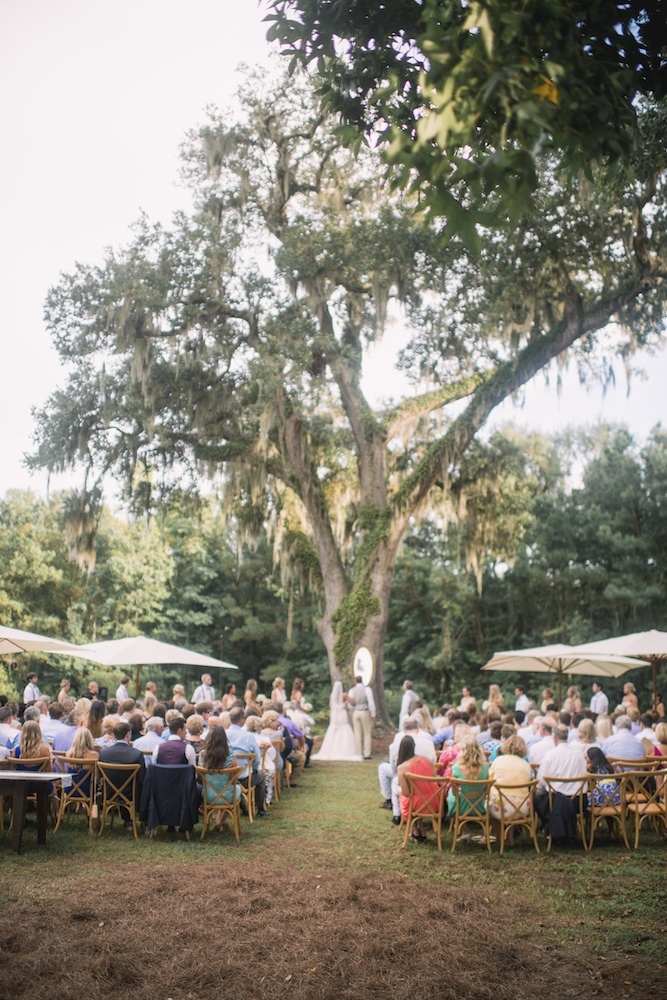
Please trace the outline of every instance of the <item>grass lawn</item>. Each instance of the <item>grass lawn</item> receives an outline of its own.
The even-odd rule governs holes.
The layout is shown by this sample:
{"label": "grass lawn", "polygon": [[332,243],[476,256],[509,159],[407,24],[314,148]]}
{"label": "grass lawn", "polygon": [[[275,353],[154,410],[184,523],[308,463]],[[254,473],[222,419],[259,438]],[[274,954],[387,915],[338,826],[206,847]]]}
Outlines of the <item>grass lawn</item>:
{"label": "grass lawn", "polygon": [[286,792],[269,819],[243,824],[241,844],[229,834],[211,834],[202,844],[197,835],[188,843],[165,832],[136,842],[118,823],[101,838],[88,836],[82,818],[75,817],[55,834],[49,829],[46,848],[37,847],[34,824],[26,827],[22,856],[10,853],[8,832],[0,833],[4,904],[0,918],[1,997],[62,1000],[110,991],[117,1000],[149,996],[185,1000],[262,995],[316,998],[353,997],[399,1000],[421,994],[434,998],[515,998],[557,992],[559,996],[643,997],[667,985],[667,940],[660,920],[665,911],[667,844],[649,830],[637,852],[607,841],[603,832],[591,855],[577,849],[538,854],[524,841],[501,856],[475,843],[461,844],[452,856],[448,835],[441,855],[431,834],[427,843],[400,848],[402,838],[379,803],[376,762],[356,764],[319,763],[304,773],[302,788]]}

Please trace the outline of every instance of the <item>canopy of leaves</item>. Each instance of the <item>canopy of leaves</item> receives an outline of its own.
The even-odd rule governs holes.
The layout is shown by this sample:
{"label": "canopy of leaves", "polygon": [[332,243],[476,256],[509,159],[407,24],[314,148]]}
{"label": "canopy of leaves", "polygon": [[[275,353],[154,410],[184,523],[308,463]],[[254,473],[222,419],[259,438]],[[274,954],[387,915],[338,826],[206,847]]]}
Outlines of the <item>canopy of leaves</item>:
{"label": "canopy of leaves", "polygon": [[[590,162],[627,161],[635,143],[638,101],[662,98],[667,92],[667,11],[663,0],[563,2],[557,0],[390,0],[378,5],[359,0],[270,0],[269,38],[279,40],[294,62],[317,65],[325,107],[340,114],[350,142],[365,133],[387,145],[389,161],[399,166],[398,184],[417,187],[432,210],[448,217],[452,230],[461,232],[465,224],[496,221],[506,215],[514,219],[532,205],[531,197],[538,185],[540,153],[551,152],[571,171],[587,169]],[[487,198],[493,192],[501,196],[490,213]]]}

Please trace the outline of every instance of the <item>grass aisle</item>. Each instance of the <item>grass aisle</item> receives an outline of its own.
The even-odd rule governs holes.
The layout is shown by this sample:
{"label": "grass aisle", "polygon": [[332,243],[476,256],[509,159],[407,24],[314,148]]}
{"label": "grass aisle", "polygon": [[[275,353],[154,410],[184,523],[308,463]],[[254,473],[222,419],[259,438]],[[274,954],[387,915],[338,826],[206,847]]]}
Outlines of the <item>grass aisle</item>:
{"label": "grass aisle", "polygon": [[135,1000],[149,995],[180,1000],[254,996],[401,1000],[418,994],[446,1000],[496,1000],[558,992],[559,996],[641,997],[667,980],[667,950],[663,928],[666,846],[651,833],[637,853],[602,842],[590,856],[576,849],[539,856],[525,843],[501,856],[469,843],[449,854],[449,836],[440,855],[431,834],[428,844],[401,846],[401,835],[381,808],[375,761],[358,764],[320,763],[304,773],[303,787],[286,792],[269,819],[243,825],[242,843],[218,834],[186,843],[165,833],[135,844],[119,825],[101,838],[88,837],[79,817],[48,838],[46,849],[37,847],[34,826],[26,830],[22,857],[10,854],[8,832],[0,833],[5,904],[0,917],[1,995],[21,1000],[41,994],[48,1000],[71,1000],[111,990],[115,1000]]}

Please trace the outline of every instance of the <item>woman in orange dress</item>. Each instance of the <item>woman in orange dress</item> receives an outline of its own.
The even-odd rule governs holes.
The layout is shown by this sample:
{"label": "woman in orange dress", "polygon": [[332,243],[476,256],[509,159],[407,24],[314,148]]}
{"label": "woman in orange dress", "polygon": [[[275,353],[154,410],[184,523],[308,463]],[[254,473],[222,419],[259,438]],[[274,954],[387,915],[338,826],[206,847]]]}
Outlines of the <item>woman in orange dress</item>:
{"label": "woman in orange dress", "polygon": [[[399,799],[402,817],[407,822],[410,806],[410,790],[406,776],[408,772],[426,777],[434,777],[434,766],[432,761],[426,757],[415,754],[415,742],[411,736],[406,735],[401,741],[397,758],[397,777],[400,789],[400,795]],[[413,806],[419,807],[429,800],[433,793],[433,786],[425,781],[422,786],[417,780],[413,792]],[[414,842],[421,843],[425,841],[426,836],[421,819],[416,819],[409,838]]]}

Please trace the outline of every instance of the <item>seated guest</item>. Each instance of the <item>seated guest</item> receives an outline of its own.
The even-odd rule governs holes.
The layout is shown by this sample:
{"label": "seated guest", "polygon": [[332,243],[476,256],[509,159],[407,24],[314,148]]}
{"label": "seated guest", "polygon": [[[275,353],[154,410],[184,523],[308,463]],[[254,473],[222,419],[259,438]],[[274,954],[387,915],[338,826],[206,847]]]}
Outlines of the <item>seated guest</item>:
{"label": "seated guest", "polygon": [[640,731],[635,738],[638,739],[643,747],[645,756],[653,756],[657,740],[656,734],[653,728],[653,716],[649,713],[643,713],[639,719]]}
{"label": "seated guest", "polygon": [[[78,728],[70,750],[66,752],[66,757],[75,759],[95,761],[99,759],[99,751],[95,748],[92,735],[86,727],[83,726]],[[78,794],[85,795],[89,795],[90,781],[90,776],[88,775],[85,780],[81,782]],[[68,770],[72,770],[71,766]]]}
{"label": "seated guest", "polygon": [[119,703],[118,712],[122,719],[128,720],[135,709],[136,703],[134,699],[131,698],[127,698]]}
{"label": "seated guest", "polygon": [[130,740],[134,743],[139,738],[143,735],[145,719],[141,711],[133,711],[130,715],[127,720],[131,728]]}
{"label": "seated guest", "polygon": [[601,748],[607,758],[616,758],[624,760],[631,760],[638,759],[644,756],[644,748],[640,740],[633,736],[631,730],[631,719],[626,715],[620,715],[616,720],[616,733],[603,741]]}
{"label": "seated guest", "polygon": [[77,728],[84,725],[88,713],[82,713],[79,709],[75,709],[68,715],[68,726],[56,734],[53,740],[53,750],[58,751],[65,751],[69,750],[76,734]]}
{"label": "seated guest", "polygon": [[[554,734],[554,749],[545,755],[540,764],[538,775],[538,783],[535,798],[535,809],[543,823],[549,830],[553,840],[573,839],[576,831],[577,811],[573,798],[581,791],[581,785],[573,781],[564,780],[575,778],[585,773],[586,766],[582,750],[568,741],[568,728],[559,723]],[[545,780],[546,776],[552,779],[551,784],[553,792],[553,812],[550,807],[548,793]]]}
{"label": "seated guest", "polygon": [[95,747],[92,735],[86,727],[82,726],[77,728],[75,736],[71,746],[65,755],[69,757],[82,759],[99,760],[99,752]]}
{"label": "seated guest", "polygon": [[276,760],[279,755],[271,735],[264,731],[262,719],[252,716],[246,719],[245,728],[250,732],[254,734],[258,742],[262,756],[262,762],[261,766],[265,777],[266,794],[265,799],[268,804],[272,803],[276,768]]}
{"label": "seated guest", "polygon": [[169,735],[166,740],[162,740],[153,752],[153,763],[166,765],[189,764],[194,767],[196,766],[196,755],[194,749],[186,740],[186,721],[182,716],[178,716],[169,722]]}
{"label": "seated guest", "polygon": [[[256,736],[243,728],[244,718],[244,709],[235,706],[230,712],[230,725],[226,732],[230,747],[234,753],[253,754],[254,758],[251,765],[252,785],[255,790],[255,800],[258,816],[269,816],[268,810],[265,809],[265,778],[261,768],[261,756]],[[246,765],[240,775],[239,780],[247,780],[249,769]]]}
{"label": "seated guest", "polygon": [[655,727],[656,743],[654,749],[654,755],[657,756],[667,757],[667,722],[659,722]]}
{"label": "seated guest", "polygon": [[[488,778],[489,768],[482,750],[474,737],[467,737],[461,742],[460,753],[451,768],[451,776],[464,782],[460,787],[460,791],[455,790],[456,786],[451,786],[447,794],[448,814],[454,815],[457,805],[457,794],[463,796],[463,801],[458,804],[462,815],[472,810],[478,811],[486,793],[473,786],[465,785],[466,781],[482,781]],[[469,835],[464,832],[459,839],[468,839]]]}
{"label": "seated guest", "polygon": [[438,772],[444,776],[450,776],[453,764],[457,759],[461,752],[463,742],[468,738],[474,738],[471,728],[463,722],[459,721],[454,724],[454,733],[452,742],[449,746],[445,746],[440,756],[438,763]]}
{"label": "seated guest", "polygon": [[[113,728],[114,742],[107,746],[101,746],[99,750],[99,759],[102,764],[119,764],[123,765],[132,764],[138,764],[140,768],[137,775],[136,792],[136,798],[137,806],[141,799],[141,793],[145,771],[144,757],[141,751],[130,745],[130,727],[126,720],[118,720]],[[121,813],[126,829],[133,829],[127,810],[122,810]]]}
{"label": "seated guest", "polygon": [[545,755],[549,752],[554,749],[554,744],[553,735],[556,724],[550,716],[540,717],[539,730],[539,738],[538,742],[532,744],[528,749],[529,760],[533,763],[539,764]]}
{"label": "seated guest", "polygon": [[[225,728],[221,726],[214,726],[208,732],[205,739],[203,748],[199,756],[199,764],[208,770],[215,771],[224,770],[238,765],[236,759],[229,745]],[[216,801],[218,797],[217,793],[222,793],[222,798],[231,804],[234,800],[233,795],[234,788],[228,775],[208,775],[207,784],[213,787],[207,789],[207,798],[209,802]],[[228,824],[230,814],[222,811],[216,820],[216,828],[220,829]],[[235,797],[237,801],[241,796],[241,789],[237,785],[235,789]]]}
{"label": "seated guest", "polygon": [[404,736],[409,735],[413,739],[416,754],[427,757],[434,764],[436,760],[436,753],[434,744],[429,734],[422,731],[417,720],[409,716],[405,716],[402,725],[402,732],[397,733],[389,748],[389,760],[380,763],[378,767],[378,776],[381,793],[383,797],[380,807],[392,811],[394,824],[398,825],[400,821],[400,788],[397,777],[398,757],[400,746]]}
{"label": "seated guest", "polygon": [[[151,753],[162,743],[161,736],[164,724],[163,719],[159,716],[151,716],[146,722],[146,734],[135,740],[133,746],[145,754]],[[145,757],[145,761],[148,765],[152,761],[152,757]]]}
{"label": "seated guest", "polygon": [[[506,818],[518,810],[524,815],[528,815],[530,806],[527,801],[528,785],[532,778],[531,766],[526,759],[528,752],[525,741],[516,734],[507,739],[499,753],[491,764],[489,770],[489,776],[495,779],[496,785],[491,787],[489,795],[489,809],[496,836],[499,837],[500,823],[500,795],[496,787],[508,785],[520,786],[504,793],[503,806]],[[514,830],[510,828],[507,834],[507,845],[513,846]],[[550,743],[553,749],[553,737]]]}
{"label": "seated guest", "polygon": [[68,728],[62,720],[65,713],[61,703],[55,702],[49,706],[48,715],[40,717],[40,725],[42,729],[42,734],[47,742],[52,743],[56,735]]}
{"label": "seated guest", "polygon": [[[205,721],[201,714],[198,712],[189,716],[186,722],[186,740],[192,747],[197,757],[204,747],[205,725]],[[206,703],[200,703],[199,708]]]}
{"label": "seated guest", "polygon": [[286,714],[288,706],[293,709],[296,703],[285,701],[283,711],[279,716],[279,721],[282,727],[290,736],[292,745],[287,756],[292,768],[290,787],[299,787],[300,780],[306,761],[306,751],[305,734],[298,725]]}
{"label": "seated guest", "polygon": [[42,732],[40,725],[37,721],[26,721],[23,726],[20,735],[20,741],[14,752],[15,757],[19,758],[23,761],[33,760],[37,758],[48,758],[49,762],[47,768],[52,770],[52,759],[51,748],[44,738]]}
{"label": "seated guest", "polygon": [[103,746],[105,747],[110,746],[115,742],[114,729],[116,725],[120,720],[119,716],[115,715],[106,715],[102,721],[102,732],[100,737],[94,738],[94,745],[99,748]]}
{"label": "seated guest", "polygon": [[[399,801],[402,818],[407,822],[410,808],[410,789],[407,778],[408,773],[430,777],[434,777],[434,765],[431,758],[415,754],[415,741],[411,735],[404,735],[401,740],[398,751],[396,775],[400,791]],[[413,807],[418,807],[430,799],[433,792],[431,783],[421,782],[415,782]],[[422,820],[418,819],[414,824],[410,836],[411,841],[422,843],[426,838]]]}
{"label": "seated guest", "polygon": [[[621,790],[620,780],[610,780],[609,782],[603,781],[595,783],[593,790],[593,803],[599,806],[620,804]],[[614,775],[614,769],[600,748],[592,744],[586,752],[587,771],[592,774],[605,775]],[[588,794],[588,805],[591,806],[591,795]],[[608,819],[608,824],[611,832],[612,826],[612,821]]]}
{"label": "seated guest", "polygon": [[100,700],[92,701],[86,722],[86,725],[93,737],[93,740],[97,740],[102,734],[102,722],[107,713],[106,704]]}
{"label": "seated guest", "polygon": [[494,720],[489,727],[489,737],[483,741],[478,737],[478,741],[483,750],[490,753],[502,745],[502,736],[503,724],[498,720]]}

